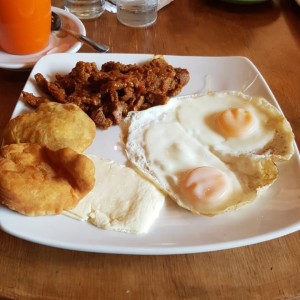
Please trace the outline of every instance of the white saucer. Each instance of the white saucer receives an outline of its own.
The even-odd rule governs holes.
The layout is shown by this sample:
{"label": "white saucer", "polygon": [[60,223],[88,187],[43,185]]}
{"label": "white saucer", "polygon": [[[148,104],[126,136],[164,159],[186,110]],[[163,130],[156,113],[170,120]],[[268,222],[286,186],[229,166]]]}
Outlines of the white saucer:
{"label": "white saucer", "polygon": [[[61,32],[51,32],[51,34],[48,46],[40,52],[28,55],[15,55],[9,54],[5,52],[0,49],[0,68],[9,69],[28,69],[32,68],[39,59],[43,56],[54,53],[65,53],[63,52],[73,53],[77,52],[81,47],[81,43],[71,36]],[[86,35],[86,30],[82,22],[74,15],[62,9],[56,7],[52,7],[52,11],[60,15],[62,19],[64,26],[65,27],[81,34]]]}

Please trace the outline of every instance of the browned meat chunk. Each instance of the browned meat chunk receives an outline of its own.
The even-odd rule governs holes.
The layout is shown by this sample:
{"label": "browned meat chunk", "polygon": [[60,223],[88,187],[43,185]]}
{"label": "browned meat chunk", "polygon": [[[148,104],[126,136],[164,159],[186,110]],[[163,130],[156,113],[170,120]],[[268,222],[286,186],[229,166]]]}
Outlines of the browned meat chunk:
{"label": "browned meat chunk", "polygon": [[31,106],[35,108],[39,106],[42,103],[46,102],[51,101],[50,99],[43,97],[39,97],[35,96],[31,93],[30,93],[23,91],[22,90],[22,95],[25,101]]}
{"label": "browned meat chunk", "polygon": [[[40,89],[48,96],[50,100],[62,103],[73,103],[77,105],[91,117],[99,128],[106,129],[115,124],[120,124],[121,120],[131,111],[137,111],[146,109],[150,107],[167,103],[170,97],[178,95],[182,89],[189,81],[189,73],[186,69],[176,68],[170,65],[162,58],[158,58],[142,65],[132,64],[125,65],[119,62],[108,62],[102,65],[101,69],[98,69],[96,63],[85,62],[79,61],[69,74],[65,75],[57,74],[54,81],[50,83],[41,73],[35,74],[35,79]],[[23,96],[29,105],[36,107],[47,98],[37,97],[24,91]]]}

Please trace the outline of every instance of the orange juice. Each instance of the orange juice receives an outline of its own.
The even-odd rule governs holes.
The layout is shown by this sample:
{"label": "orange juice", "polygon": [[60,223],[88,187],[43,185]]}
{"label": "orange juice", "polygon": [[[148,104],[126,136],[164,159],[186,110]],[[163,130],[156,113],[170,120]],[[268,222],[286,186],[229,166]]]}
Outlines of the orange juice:
{"label": "orange juice", "polygon": [[23,54],[31,54],[40,51],[48,45],[51,31],[51,0],[0,0],[0,48],[8,53],[20,55]]}

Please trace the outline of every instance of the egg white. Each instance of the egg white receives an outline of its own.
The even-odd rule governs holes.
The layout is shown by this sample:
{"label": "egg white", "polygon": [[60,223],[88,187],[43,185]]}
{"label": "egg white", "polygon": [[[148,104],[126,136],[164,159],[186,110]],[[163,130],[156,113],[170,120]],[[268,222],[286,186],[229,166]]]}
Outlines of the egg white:
{"label": "egg white", "polygon": [[[273,159],[288,159],[293,153],[293,135],[288,123],[279,111],[272,106],[264,99],[244,96],[239,93],[229,92],[223,92],[199,96],[173,98],[168,104],[136,113],[130,113],[121,125],[125,152],[130,161],[181,206],[197,214],[213,215],[238,208],[256,199],[259,194],[273,183],[278,176],[278,170]],[[179,180],[185,171],[202,166],[213,166],[225,172],[229,177],[231,184],[231,191],[221,203],[213,204],[192,204],[180,194]],[[217,113],[233,106],[244,107],[255,115],[257,122],[256,133],[243,138],[224,138],[214,127],[212,119]]]}

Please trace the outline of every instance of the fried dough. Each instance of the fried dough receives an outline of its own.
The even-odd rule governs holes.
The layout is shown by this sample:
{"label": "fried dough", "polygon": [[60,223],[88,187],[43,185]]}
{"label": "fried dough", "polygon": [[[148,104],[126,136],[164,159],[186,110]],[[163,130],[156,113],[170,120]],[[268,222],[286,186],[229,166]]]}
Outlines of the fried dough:
{"label": "fried dough", "polygon": [[32,144],[23,143],[7,145],[0,149],[0,202],[11,209],[30,216],[60,214],[62,211],[74,208],[83,197],[94,187],[95,181],[94,175],[95,169],[93,162],[87,157],[69,148],[65,148],[55,151],[49,149],[38,144]]}
{"label": "fried dough", "polygon": [[22,114],[10,120],[4,134],[4,144],[31,143],[37,143],[53,150],[57,150],[63,148],[68,147],[78,152],[83,152],[94,140],[96,132],[96,127],[93,121],[75,104],[63,104],[52,102],[41,104],[36,111]]}

